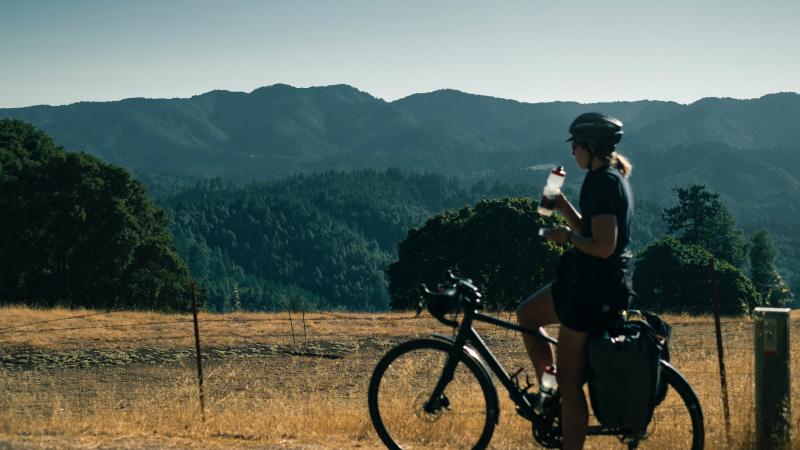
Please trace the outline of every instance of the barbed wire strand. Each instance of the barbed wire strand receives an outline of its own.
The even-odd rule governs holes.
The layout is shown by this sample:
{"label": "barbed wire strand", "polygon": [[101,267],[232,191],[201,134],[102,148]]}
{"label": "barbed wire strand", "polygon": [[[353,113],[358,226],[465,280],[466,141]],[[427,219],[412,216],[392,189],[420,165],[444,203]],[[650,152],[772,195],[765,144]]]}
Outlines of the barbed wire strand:
{"label": "barbed wire strand", "polygon": [[117,312],[118,311],[107,311],[103,312],[99,312],[69,317],[65,318],[51,319],[21,324],[16,325],[2,328],[0,328],[0,332],[4,332],[6,330],[15,329],[38,324],[54,322],[58,322],[76,319],[109,314]]}
{"label": "barbed wire strand", "polygon": [[191,323],[191,320],[173,320],[169,321],[149,322],[117,324],[94,325],[73,327],[29,330],[5,331],[0,331],[0,334],[5,334],[15,332],[26,332],[31,333],[72,331],[77,330],[96,329],[123,328],[150,325],[157,325],[179,323]]}

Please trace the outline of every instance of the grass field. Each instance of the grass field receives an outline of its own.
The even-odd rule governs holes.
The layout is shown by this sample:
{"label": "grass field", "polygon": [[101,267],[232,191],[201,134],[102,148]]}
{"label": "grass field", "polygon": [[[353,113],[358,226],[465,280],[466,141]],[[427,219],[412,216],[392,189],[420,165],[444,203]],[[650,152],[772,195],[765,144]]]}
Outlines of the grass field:
{"label": "grass field", "polygon": [[[206,419],[200,417],[192,317],[151,313],[109,313],[69,310],[41,310],[9,307],[0,309],[0,448],[381,448],[368,417],[366,392],[372,368],[389,348],[412,337],[452,332],[429,317],[414,318],[413,314],[293,313],[291,323],[288,313],[258,314],[199,315],[204,360]],[[673,328],[672,352],[674,365],[687,377],[700,398],[705,416],[707,448],[752,448],[754,444],[754,390],[752,324],[748,318],[723,320],[723,329],[732,420],[731,445],[726,442],[713,322],[709,317],[668,316]],[[504,391],[500,390],[501,418],[492,440],[492,448],[534,448],[529,423],[517,416]],[[483,325],[479,330],[507,368],[528,367],[518,334]],[[656,421],[659,428],[641,448],[676,448],[666,425],[669,417]],[[792,372],[795,379],[800,371],[800,314],[795,310],[792,320]],[[792,406],[794,431],[800,430],[800,383],[794,382]],[[614,438],[590,438],[586,448],[623,448]],[[431,446],[460,448],[458,438]],[[800,448],[798,435],[792,448]]]}

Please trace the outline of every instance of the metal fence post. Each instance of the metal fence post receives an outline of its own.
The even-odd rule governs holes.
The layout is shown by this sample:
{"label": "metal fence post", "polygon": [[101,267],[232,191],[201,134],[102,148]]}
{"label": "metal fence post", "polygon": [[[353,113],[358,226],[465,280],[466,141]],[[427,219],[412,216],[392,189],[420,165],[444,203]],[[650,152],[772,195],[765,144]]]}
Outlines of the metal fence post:
{"label": "metal fence post", "polygon": [[790,447],[791,431],[790,325],[790,309],[758,307],[754,312],[755,373],[756,441],[756,449],[777,449]]}

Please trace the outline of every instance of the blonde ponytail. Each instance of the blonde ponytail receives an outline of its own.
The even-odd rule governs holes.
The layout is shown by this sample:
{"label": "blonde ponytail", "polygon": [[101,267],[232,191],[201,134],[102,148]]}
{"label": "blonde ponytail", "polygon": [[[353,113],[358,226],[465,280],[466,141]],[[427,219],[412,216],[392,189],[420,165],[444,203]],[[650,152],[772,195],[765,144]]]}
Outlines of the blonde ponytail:
{"label": "blonde ponytail", "polygon": [[612,152],[610,156],[611,164],[618,169],[621,174],[625,177],[629,177],[633,168],[631,163],[628,158],[616,152]]}

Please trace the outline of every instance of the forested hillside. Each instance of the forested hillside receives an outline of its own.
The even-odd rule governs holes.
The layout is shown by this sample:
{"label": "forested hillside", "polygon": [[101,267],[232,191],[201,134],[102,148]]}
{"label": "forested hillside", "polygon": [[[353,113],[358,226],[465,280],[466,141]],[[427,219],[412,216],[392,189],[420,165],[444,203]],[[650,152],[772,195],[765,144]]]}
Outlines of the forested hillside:
{"label": "forested hillside", "polygon": [[[577,114],[591,110],[613,114],[625,122],[625,135],[619,150],[632,158],[635,166],[638,198],[666,206],[673,200],[672,188],[702,183],[721,195],[743,227],[755,229],[764,216],[774,234],[800,218],[800,129],[793,123],[800,112],[800,94],[780,93],[749,100],[707,98],[685,106],[674,102],[642,101],[585,104],[562,102],[531,104],[449,90],[414,95],[389,103],[346,85],[298,89],[284,84],[258,88],[251,93],[214,91],[186,99],[132,99],[110,102],[0,109],[0,117],[18,117],[44,129],[66,148],[85,151],[140,174],[158,173],[195,179],[217,176],[240,185],[255,180],[278,179],[298,173],[371,168],[382,170],[393,167],[421,173],[436,173],[473,182],[479,179],[535,183],[553,163],[574,167],[564,141],[568,124]],[[570,175],[567,182],[575,189],[582,177]],[[796,236],[786,238],[795,243]]]}
{"label": "forested hillside", "polygon": [[480,197],[512,194],[529,195],[529,188],[499,183],[489,186],[480,183],[471,190],[462,188],[457,180],[436,175],[421,175],[391,169],[386,171],[330,172],[312,175],[299,175],[278,181],[240,187],[224,183],[219,179],[197,183],[194,187],[162,201],[174,220],[173,229],[179,250],[187,261],[192,272],[208,290],[210,307],[221,310],[239,307],[250,309],[279,309],[290,305],[311,308],[336,308],[366,310],[386,309],[389,303],[384,271],[396,256],[396,244],[404,238],[409,229],[420,225],[432,214],[472,203]]}
{"label": "forested hillside", "polygon": [[[202,176],[219,176],[237,181],[278,178],[299,172],[394,167],[423,172],[429,171],[473,179],[491,176],[527,178],[526,167],[568,161],[568,151],[563,144],[568,123],[579,113],[594,110],[611,114],[626,122],[622,150],[637,159],[642,167],[654,167],[679,157],[675,164],[664,167],[661,176],[706,176],[704,161],[713,159],[718,169],[729,168],[734,172],[752,163],[751,157],[762,159],[772,170],[771,177],[784,171],[796,179],[798,173],[783,162],[797,160],[800,131],[793,122],[800,109],[800,95],[793,93],[774,94],[751,100],[707,98],[686,106],[671,102],[643,101],[584,104],[565,102],[531,104],[449,90],[414,95],[389,103],[346,85],[298,89],[285,85],[272,85],[249,93],[214,91],[186,99],[130,99],[114,102],[80,103],[64,106],[37,106],[0,110],[0,117],[20,118],[44,129],[68,149],[83,150],[133,170],[181,172]],[[769,180],[773,188],[788,187],[785,180]],[[755,184],[763,186],[756,175]]]}
{"label": "forested hillside", "polygon": [[[236,186],[218,179],[200,182],[185,191],[161,198],[160,202],[174,219],[173,230],[178,248],[193,274],[208,291],[209,307],[218,310],[241,308],[269,310],[292,307],[376,310],[388,308],[389,300],[384,272],[397,258],[397,244],[406,238],[410,230],[423,226],[428,219],[439,213],[476,205],[482,199],[525,198],[538,197],[539,186],[480,181],[470,184],[438,175],[424,175],[391,169],[384,171],[331,172],[296,176],[273,182]],[[633,231],[633,249],[640,250],[667,231],[658,205],[642,201],[637,207]],[[502,246],[535,238],[536,226],[528,230],[517,229],[520,234],[504,235]],[[162,178],[151,178],[150,191],[171,190],[172,183]],[[486,242],[474,242],[475,248],[495,245],[486,234]],[[459,236],[450,236],[449,240],[458,241]],[[567,192],[575,200],[577,193]]]}
{"label": "forested hillside", "polygon": [[673,189],[701,185],[720,196],[746,241],[765,228],[774,244],[778,270],[795,292],[800,288],[800,228],[800,129],[793,124],[800,109],[800,94],[782,93],[749,100],[708,98],[688,105],[655,101],[614,102],[585,105],[573,102],[530,104],[448,90],[417,94],[390,103],[346,85],[300,89],[278,84],[249,93],[214,91],[186,99],[130,99],[114,102],[0,109],[0,117],[18,117],[44,129],[68,150],[87,152],[129,169],[149,187],[149,194],[172,216],[176,245],[196,278],[202,279],[213,308],[247,307],[265,310],[300,301],[328,308],[380,309],[388,305],[383,272],[407,232],[438,212],[475,204],[482,198],[536,197],[547,172],[555,163],[567,166],[567,189],[575,200],[584,175],[574,167],[565,139],[568,123],[578,114],[592,110],[612,114],[625,121],[625,135],[619,150],[631,158],[637,203],[633,240],[640,250],[667,232],[661,213],[678,202]]}

